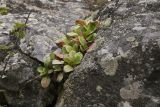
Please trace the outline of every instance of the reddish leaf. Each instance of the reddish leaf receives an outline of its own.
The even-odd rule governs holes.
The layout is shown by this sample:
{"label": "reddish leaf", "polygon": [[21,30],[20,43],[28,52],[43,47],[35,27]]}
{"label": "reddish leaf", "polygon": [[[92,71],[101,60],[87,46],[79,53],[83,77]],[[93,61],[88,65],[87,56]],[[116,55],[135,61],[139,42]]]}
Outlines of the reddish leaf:
{"label": "reddish leaf", "polygon": [[90,45],[87,51],[88,52],[89,52],[93,51],[96,44],[97,43],[94,43]]}
{"label": "reddish leaf", "polygon": [[81,25],[82,26],[86,25],[86,21],[84,20],[78,19],[78,21],[77,19],[75,23]]}
{"label": "reddish leaf", "polygon": [[62,54],[61,49],[56,49],[58,50],[54,51],[55,56],[60,59],[64,59],[63,58],[64,55]]}
{"label": "reddish leaf", "polygon": [[47,88],[50,84],[51,80],[50,77],[46,76],[47,77],[43,77],[41,81],[41,84],[43,88]]}
{"label": "reddish leaf", "polygon": [[56,42],[57,46],[60,46],[61,47],[65,44],[63,40],[57,40]]}

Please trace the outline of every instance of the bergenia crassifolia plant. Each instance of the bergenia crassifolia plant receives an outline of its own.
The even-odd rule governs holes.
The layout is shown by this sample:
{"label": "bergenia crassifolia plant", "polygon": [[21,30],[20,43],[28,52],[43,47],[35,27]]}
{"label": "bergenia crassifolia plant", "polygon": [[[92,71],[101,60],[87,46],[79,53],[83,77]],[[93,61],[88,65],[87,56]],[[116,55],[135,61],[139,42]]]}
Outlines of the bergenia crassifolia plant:
{"label": "bergenia crassifolia plant", "polygon": [[97,29],[99,25],[99,21],[94,21],[80,20],[76,20],[76,25],[72,27],[70,32],[66,34],[66,36],[56,41],[56,43],[59,47],[57,50],[51,53],[50,54],[50,55],[44,58],[44,64],[37,69],[40,74],[41,78],[42,76],[41,84],[43,88],[47,88],[49,85],[51,81],[51,77],[50,79],[51,74],[52,74],[56,75],[56,81],[60,82],[61,80],[62,82],[65,73],[69,73],[73,71],[75,66],[76,66],[81,63],[81,59],[82,60],[84,55],[89,49],[93,43],[95,39],[96,34],[95,32]]}

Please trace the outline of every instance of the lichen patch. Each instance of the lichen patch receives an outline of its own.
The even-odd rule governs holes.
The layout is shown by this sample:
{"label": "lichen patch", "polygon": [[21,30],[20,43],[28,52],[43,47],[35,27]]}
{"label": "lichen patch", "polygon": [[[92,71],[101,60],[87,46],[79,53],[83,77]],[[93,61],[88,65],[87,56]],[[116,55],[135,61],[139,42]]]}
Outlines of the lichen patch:
{"label": "lichen patch", "polygon": [[127,86],[120,89],[120,96],[124,99],[138,99],[142,91],[140,88],[141,87],[141,83],[138,81],[139,82],[135,82],[130,85],[127,85]]}
{"label": "lichen patch", "polygon": [[101,66],[104,70],[102,71],[104,71],[106,75],[112,76],[115,75],[116,72],[118,67],[118,63],[117,59],[109,59],[111,60],[107,59],[109,60],[105,59],[102,58],[100,64],[101,62]]}
{"label": "lichen patch", "polygon": [[96,91],[101,92],[101,91],[103,88],[99,85],[97,85],[96,90]]}

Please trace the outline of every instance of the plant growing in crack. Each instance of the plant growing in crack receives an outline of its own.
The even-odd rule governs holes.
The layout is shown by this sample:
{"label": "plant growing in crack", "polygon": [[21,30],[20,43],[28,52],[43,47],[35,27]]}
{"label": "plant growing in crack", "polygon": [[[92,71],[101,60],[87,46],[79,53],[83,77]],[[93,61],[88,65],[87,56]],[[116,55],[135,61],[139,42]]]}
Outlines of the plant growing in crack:
{"label": "plant growing in crack", "polygon": [[9,11],[9,8],[7,7],[0,7],[0,14],[3,15],[7,15]]}
{"label": "plant growing in crack", "polygon": [[29,26],[27,24],[32,11],[31,10],[28,14],[28,15],[25,22],[15,22],[13,28],[10,32],[10,36],[11,35],[15,36],[17,40],[23,39],[25,37],[26,33],[26,28]]}
{"label": "plant growing in crack", "polygon": [[10,33],[10,34],[15,36],[20,39],[24,38],[26,34],[26,30],[25,30],[27,26],[25,23],[17,22],[14,24],[14,26],[11,32]]}
{"label": "plant growing in crack", "polygon": [[44,64],[38,67],[37,71],[39,72],[41,77],[42,77],[41,82],[41,84],[43,88],[47,88],[49,85],[51,81],[51,74],[57,75],[56,76],[56,81],[60,82],[62,81],[65,74],[68,73],[72,72],[76,66],[80,64],[82,60],[84,55],[91,47],[95,39],[96,35],[95,31],[96,31],[99,26],[99,21],[94,21],[88,20],[90,21],[84,20],[76,20],[76,25],[71,28],[71,32],[67,33],[65,37],[61,38],[61,39],[56,41],[57,46],[59,46],[59,47],[56,51],[52,52],[49,56],[44,58]]}
{"label": "plant growing in crack", "polygon": [[[10,58],[13,54],[13,48],[15,48],[16,47],[18,51],[19,49],[21,53],[21,51],[18,45],[20,39],[22,39],[25,35],[26,33],[27,23],[29,19],[29,17],[31,13],[31,11],[30,11],[26,19],[25,23],[17,22],[15,23],[13,28],[10,32],[10,36],[11,34],[13,36],[15,40],[14,43],[12,43],[5,45],[0,45],[0,50],[10,50],[8,52],[8,56],[7,60],[5,61],[5,65],[4,66],[3,71],[5,71],[8,64],[9,57]],[[1,8],[0,6],[0,14],[8,12],[8,9],[7,11],[8,8]],[[2,23],[1,21],[0,23]]]}

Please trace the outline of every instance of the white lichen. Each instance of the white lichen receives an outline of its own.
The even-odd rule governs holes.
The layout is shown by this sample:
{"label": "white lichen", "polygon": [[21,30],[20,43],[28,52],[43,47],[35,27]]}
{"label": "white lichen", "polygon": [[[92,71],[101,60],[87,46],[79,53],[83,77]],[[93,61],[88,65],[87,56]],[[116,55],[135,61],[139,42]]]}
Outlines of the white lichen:
{"label": "white lichen", "polygon": [[142,91],[140,88],[141,86],[141,82],[137,81],[139,82],[135,82],[131,84],[127,85],[127,86],[120,89],[120,96],[124,99],[138,99]]}

